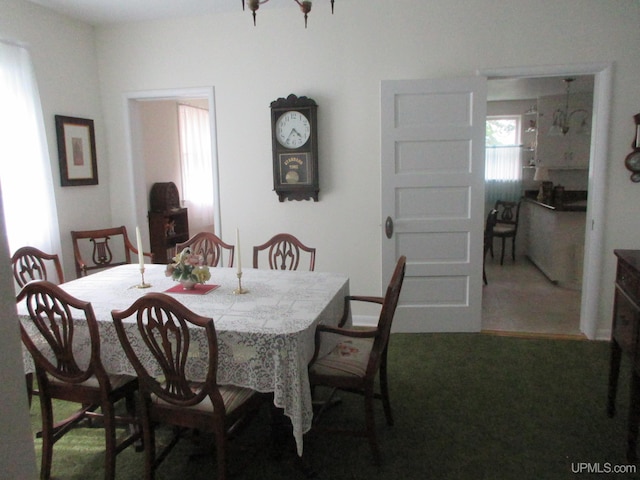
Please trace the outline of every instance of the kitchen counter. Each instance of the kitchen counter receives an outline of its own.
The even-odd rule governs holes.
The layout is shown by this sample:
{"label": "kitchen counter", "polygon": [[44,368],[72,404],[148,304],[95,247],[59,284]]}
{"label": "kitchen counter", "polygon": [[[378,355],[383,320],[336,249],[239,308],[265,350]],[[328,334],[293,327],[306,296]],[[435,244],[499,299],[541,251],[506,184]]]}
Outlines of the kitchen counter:
{"label": "kitchen counter", "polygon": [[523,199],[527,202],[529,202],[550,210],[559,211],[586,212],[587,206],[587,191],[566,191],[564,195],[564,200],[560,203],[556,203],[552,200],[548,202],[541,202],[537,200],[538,191],[526,191]]}
{"label": "kitchen counter", "polygon": [[529,198],[525,198],[521,214],[527,229],[527,244],[526,253],[528,257],[545,275],[551,282],[573,288],[580,288],[582,277],[582,268],[584,253],[584,240],[586,220],[586,200],[575,200],[576,205],[566,204],[561,208]]}

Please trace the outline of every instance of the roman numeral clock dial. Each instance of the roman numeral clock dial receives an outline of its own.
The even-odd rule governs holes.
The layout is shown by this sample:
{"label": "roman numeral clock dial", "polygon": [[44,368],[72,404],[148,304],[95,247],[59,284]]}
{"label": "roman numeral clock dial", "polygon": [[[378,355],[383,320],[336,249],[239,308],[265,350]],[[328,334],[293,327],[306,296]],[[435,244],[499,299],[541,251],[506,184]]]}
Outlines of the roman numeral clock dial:
{"label": "roman numeral clock dial", "polygon": [[271,103],[271,115],[273,162],[274,189],[282,203],[285,199],[294,200],[311,200],[318,201],[319,184],[318,177],[317,105],[315,101],[304,96],[300,97],[292,94],[285,98],[281,98]]}

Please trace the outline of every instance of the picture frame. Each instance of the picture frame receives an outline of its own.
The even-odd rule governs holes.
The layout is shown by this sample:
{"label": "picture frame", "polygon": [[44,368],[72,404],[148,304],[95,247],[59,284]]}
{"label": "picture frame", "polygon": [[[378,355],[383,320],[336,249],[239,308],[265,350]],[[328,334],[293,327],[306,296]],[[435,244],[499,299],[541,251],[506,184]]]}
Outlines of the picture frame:
{"label": "picture frame", "polygon": [[60,171],[61,186],[98,185],[98,178],[94,124],[93,120],[59,115],[55,115]]}

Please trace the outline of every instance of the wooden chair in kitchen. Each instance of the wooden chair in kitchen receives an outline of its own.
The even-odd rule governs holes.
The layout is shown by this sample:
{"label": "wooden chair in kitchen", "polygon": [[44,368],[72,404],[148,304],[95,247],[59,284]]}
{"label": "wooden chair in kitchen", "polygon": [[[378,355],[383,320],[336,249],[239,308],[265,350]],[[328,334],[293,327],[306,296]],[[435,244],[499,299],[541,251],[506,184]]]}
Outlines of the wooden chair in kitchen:
{"label": "wooden chair in kitchen", "polygon": [[[314,416],[314,429],[323,431],[367,437],[376,464],[380,464],[380,451],[377,439],[373,409],[373,399],[381,399],[388,425],[394,425],[388,390],[387,371],[387,356],[391,326],[398,303],[406,268],[406,256],[401,256],[398,260],[384,297],[354,296],[345,296],[345,308],[343,317],[337,327],[319,325],[316,330],[316,351],[309,368],[310,384],[314,390],[318,387],[327,387],[332,389],[331,396],[338,390],[359,394],[364,397],[365,428],[357,430],[320,426],[319,419],[323,411],[322,407]],[[345,328],[349,315],[351,301],[357,301],[380,304],[381,308],[377,326],[366,328]],[[329,354],[318,357],[324,339],[327,339],[327,333],[329,338],[337,339],[337,344]],[[377,374],[379,378],[379,392],[374,391]],[[323,403],[331,406],[331,397]]]}
{"label": "wooden chair in kitchen", "polygon": [[483,281],[486,286],[488,284],[487,279],[485,267],[486,254],[491,248],[493,241],[493,233],[497,218],[498,210],[492,209],[488,215],[486,220],[484,234],[483,261]]}
{"label": "wooden chair in kitchen", "polygon": [[309,271],[313,271],[315,267],[315,259],[316,249],[305,245],[297,238],[291,234],[281,233],[274,236],[263,244],[253,247],[253,268],[258,268],[260,252],[266,251],[270,270],[297,270],[304,253],[308,254],[309,260]]}
{"label": "wooden chair in kitchen", "polygon": [[[145,478],[152,479],[158,467],[183,434],[188,429],[214,433],[216,446],[217,479],[225,480],[227,471],[226,464],[227,440],[261,405],[265,397],[253,390],[231,385],[223,386],[217,385],[218,351],[217,336],[213,320],[196,314],[175,299],[163,293],[151,293],[139,298],[127,309],[120,311],[111,311],[116,331],[125,353],[136,372],[139,380],[141,402],[140,406],[145,456]],[[159,424],[174,426],[174,437],[156,456],[155,428]],[[205,367],[196,380],[191,364],[195,358]],[[201,334],[206,340],[206,350],[193,340]],[[137,345],[135,350],[132,344],[132,339]],[[138,350],[146,346],[145,352]]]}
{"label": "wooden chair in kitchen", "polygon": [[[22,320],[20,324],[22,342],[33,358],[38,383],[42,424],[41,478],[50,479],[54,444],[83,419],[98,416],[102,419],[105,433],[105,479],[115,479],[116,455],[141,437],[135,418],[135,396],[138,386],[137,378],[126,375],[110,375],[105,371],[100,358],[100,342],[98,326],[91,304],[75,298],[51,282],[39,280],[26,283],[17,297],[17,302],[25,301],[30,321]],[[79,410],[64,421],[54,425],[53,399],[80,404]],[[78,357],[77,343],[83,340],[76,334],[75,323],[79,321],[85,322],[89,333],[89,346],[88,359]],[[125,399],[128,415],[123,418],[115,415],[115,402]],[[124,423],[130,427],[128,434],[121,439],[117,439],[116,424]]]}
{"label": "wooden chair in kitchen", "polygon": [[[494,209],[498,211],[496,223],[493,230],[493,237],[502,239],[501,257],[500,264],[503,266],[505,250],[505,242],[507,238],[511,238],[512,248],[512,259],[515,263],[516,238],[519,220],[519,214],[521,202],[519,202],[497,200]],[[492,244],[490,250],[493,258],[493,246]]]}
{"label": "wooden chair in kitchen", "polygon": [[189,247],[192,254],[201,255],[205,264],[211,267],[215,267],[219,265],[223,259],[223,252],[227,252],[228,258],[227,267],[233,267],[235,246],[226,243],[213,233],[209,232],[199,232],[185,242],[176,244],[175,249],[176,254],[180,252],[185,248]]}
{"label": "wooden chair in kitchen", "polygon": [[[76,273],[78,278],[85,276],[89,273],[98,270],[119,265],[127,264],[131,263],[131,253],[137,255],[139,250],[130,242],[125,226],[93,230],[77,231],[71,231],[72,241],[76,266]],[[82,253],[91,251],[90,262],[85,260]],[[143,255],[151,260],[154,258],[151,253],[143,252]],[[120,243],[115,243],[115,238],[120,238]],[[113,240],[114,243],[108,243]]]}

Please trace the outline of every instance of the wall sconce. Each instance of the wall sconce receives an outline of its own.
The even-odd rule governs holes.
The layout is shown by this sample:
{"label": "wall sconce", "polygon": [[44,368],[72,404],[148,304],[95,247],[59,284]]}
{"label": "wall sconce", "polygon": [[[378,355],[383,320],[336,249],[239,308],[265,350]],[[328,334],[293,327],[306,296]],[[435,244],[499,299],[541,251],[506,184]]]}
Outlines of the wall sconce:
{"label": "wall sconce", "polygon": [[576,116],[576,118],[579,123],[575,133],[578,134],[584,134],[588,132],[587,123],[588,112],[584,109],[576,109],[570,112],[569,111],[569,100],[571,83],[576,79],[572,78],[565,78],[564,81],[566,85],[566,100],[564,109],[557,109],[553,115],[553,121],[548,133],[551,136],[563,136],[567,134],[570,129],[570,125],[573,117]]}

